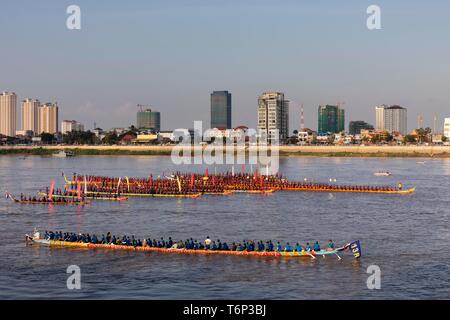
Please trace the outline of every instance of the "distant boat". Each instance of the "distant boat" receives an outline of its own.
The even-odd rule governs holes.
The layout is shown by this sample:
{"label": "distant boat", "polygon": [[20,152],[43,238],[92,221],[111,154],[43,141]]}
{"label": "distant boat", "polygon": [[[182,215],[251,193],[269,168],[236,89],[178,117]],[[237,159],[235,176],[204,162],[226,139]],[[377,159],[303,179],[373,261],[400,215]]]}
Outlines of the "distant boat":
{"label": "distant boat", "polygon": [[381,171],[379,172],[375,172],[374,175],[377,176],[390,176],[393,174],[388,171]]}
{"label": "distant boat", "polygon": [[424,164],[427,162],[423,161],[418,161],[417,164]]}
{"label": "distant boat", "polygon": [[66,151],[62,150],[58,152],[53,154],[54,157],[64,158],[67,157],[73,157],[74,155],[75,154],[71,151]]}

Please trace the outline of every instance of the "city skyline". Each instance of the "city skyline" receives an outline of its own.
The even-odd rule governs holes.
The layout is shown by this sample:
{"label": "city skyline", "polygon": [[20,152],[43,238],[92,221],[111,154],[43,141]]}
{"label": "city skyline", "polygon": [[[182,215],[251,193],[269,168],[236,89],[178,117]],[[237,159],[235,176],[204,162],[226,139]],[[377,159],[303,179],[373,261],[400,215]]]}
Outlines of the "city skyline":
{"label": "city skyline", "polygon": [[[62,132],[59,128],[60,111],[57,103],[48,103],[41,104],[38,99],[27,98],[21,102],[20,108],[17,108],[17,101],[18,95],[14,92],[1,92],[2,102],[0,117],[3,128],[7,122],[9,127],[14,127],[14,117],[16,123],[14,132],[22,134],[28,131],[33,131],[35,136],[43,132],[50,133]],[[442,123],[437,123],[437,118],[434,114],[434,120],[433,127],[427,125],[423,125],[423,114],[418,114],[418,119],[421,123],[411,129],[407,128],[407,108],[395,104],[390,106],[385,104],[375,106],[374,129],[378,131],[399,132],[404,135],[408,134],[417,128],[424,128],[428,127],[432,129],[433,133],[444,133],[444,129],[447,125],[447,117],[442,118]],[[344,116],[345,110],[338,102],[338,106],[328,105],[319,105],[319,111],[317,119],[318,124],[316,129],[313,126],[307,127],[320,133],[331,132],[351,132],[351,125],[358,123],[368,124],[362,120],[351,120],[345,121]],[[128,124],[122,123],[121,127],[126,127],[135,126],[139,129],[149,129],[157,132],[168,130],[161,129],[160,111],[151,111],[150,106],[140,105],[138,103],[137,122]],[[328,108],[337,108],[340,112],[335,120],[338,127],[325,130],[320,128],[325,125],[321,109]],[[282,94],[284,99],[284,93],[270,92],[266,92],[258,97],[258,106],[256,112],[258,119],[258,125],[255,127],[261,127],[260,118],[261,97],[268,94]],[[286,137],[292,133],[289,129],[289,106],[286,111],[286,123],[283,135]],[[231,93],[226,90],[224,91],[214,91],[210,94],[211,98],[216,94],[221,94],[226,93],[231,104]],[[6,99],[8,96],[13,97],[14,104],[9,103],[6,109]],[[106,127],[106,130],[113,130],[118,127]],[[91,129],[86,127],[86,130],[94,130],[100,127],[96,126]],[[248,126],[245,123],[233,127]],[[293,128],[292,131],[301,131],[300,128]],[[396,113],[403,110],[402,116]],[[286,99],[287,106],[291,102]],[[169,130],[175,130],[181,128],[172,128]],[[75,121],[63,119],[63,122],[68,121]],[[190,126],[184,126],[185,130]],[[38,127],[38,131],[32,129]],[[9,115],[6,118],[3,114]],[[217,128],[212,125],[211,128]],[[83,123],[83,130],[85,127]],[[229,119],[231,123],[231,117]]]}
{"label": "city skyline", "polygon": [[[0,35],[12,45],[0,53],[0,61],[9,61],[2,65],[1,90],[15,91],[21,99],[38,97],[45,101],[58,101],[63,108],[63,118],[76,119],[90,128],[95,120],[100,127],[114,127],[133,122],[136,103],[149,103],[166,115],[162,129],[183,127],[197,119],[208,123],[209,92],[224,88],[233,93],[234,117],[244,124],[257,127],[256,108],[258,94],[267,91],[282,91],[291,102],[291,113],[305,105],[305,126],[315,128],[317,105],[343,102],[349,119],[372,122],[373,107],[385,102],[406,106],[410,114],[408,127],[414,127],[416,114],[429,110],[424,116],[425,125],[432,126],[434,112],[440,120],[447,116],[448,100],[446,84],[450,83],[450,73],[447,58],[450,54],[450,45],[440,40],[448,38],[449,30],[443,24],[446,9],[450,4],[441,2],[440,8],[403,1],[395,2],[377,1],[382,10],[383,30],[369,31],[365,25],[369,1],[350,1],[346,3],[320,3],[285,1],[282,6],[270,1],[233,1],[210,4],[206,1],[193,1],[188,5],[179,2],[167,3],[162,1],[134,2],[133,6],[124,6],[118,2],[97,3],[80,0],[78,4],[82,11],[82,30],[70,31],[65,26],[67,1],[55,2],[6,2],[0,14]],[[28,55],[30,46],[46,47],[45,54]],[[299,128],[299,116],[291,116],[289,128]],[[267,45],[274,36],[284,49]],[[9,12],[20,13],[22,19],[13,19]],[[16,70],[28,70],[26,77]],[[264,23],[273,18],[278,23]],[[412,25],[410,21],[423,22]],[[117,39],[123,39],[119,47]],[[307,30],[314,30],[314,36]]]}

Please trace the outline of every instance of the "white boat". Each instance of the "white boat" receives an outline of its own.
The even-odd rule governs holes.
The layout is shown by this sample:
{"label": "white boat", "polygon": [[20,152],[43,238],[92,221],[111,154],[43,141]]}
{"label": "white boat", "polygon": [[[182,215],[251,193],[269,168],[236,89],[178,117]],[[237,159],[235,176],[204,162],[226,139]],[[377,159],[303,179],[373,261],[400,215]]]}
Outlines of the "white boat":
{"label": "white boat", "polygon": [[66,151],[62,150],[58,152],[53,154],[54,157],[64,158],[67,157],[73,157],[74,155],[75,154],[71,151]]}
{"label": "white boat", "polygon": [[377,176],[391,176],[392,174],[388,171],[381,171],[379,172],[375,172],[374,175]]}

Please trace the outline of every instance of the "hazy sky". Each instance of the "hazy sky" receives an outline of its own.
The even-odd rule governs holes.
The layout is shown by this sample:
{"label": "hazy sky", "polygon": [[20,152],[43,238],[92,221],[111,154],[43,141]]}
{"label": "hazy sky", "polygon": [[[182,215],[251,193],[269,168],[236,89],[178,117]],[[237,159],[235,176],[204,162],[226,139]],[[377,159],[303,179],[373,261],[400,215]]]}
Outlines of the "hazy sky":
{"label": "hazy sky", "polygon": [[[232,93],[233,113],[233,127],[242,124],[256,127],[257,96],[264,91],[282,91],[291,102],[290,117],[290,131],[299,128],[299,103],[304,103],[306,126],[317,129],[317,108],[319,104],[345,102],[346,123],[351,120],[363,120],[375,124],[374,106],[378,104],[399,104],[408,108],[408,129],[416,125],[418,112],[424,113],[425,125],[432,126],[433,112],[437,114],[440,127],[444,116],[450,117],[450,5],[448,0],[437,1],[363,0],[346,1],[296,0],[289,1],[247,0],[126,1],[44,0],[37,1],[1,0],[0,17],[0,91],[15,91],[21,100],[27,97],[38,98],[43,102],[58,101],[62,119],[75,119],[92,128],[94,120],[104,129],[135,124],[136,104],[148,104],[161,113],[162,130],[193,126],[193,120],[203,120],[209,125],[209,94],[214,90],[228,90]],[[66,7],[71,4],[80,5],[82,12],[82,29],[73,31],[66,28]],[[382,8],[382,30],[369,31],[366,26],[366,9],[372,3]]]}

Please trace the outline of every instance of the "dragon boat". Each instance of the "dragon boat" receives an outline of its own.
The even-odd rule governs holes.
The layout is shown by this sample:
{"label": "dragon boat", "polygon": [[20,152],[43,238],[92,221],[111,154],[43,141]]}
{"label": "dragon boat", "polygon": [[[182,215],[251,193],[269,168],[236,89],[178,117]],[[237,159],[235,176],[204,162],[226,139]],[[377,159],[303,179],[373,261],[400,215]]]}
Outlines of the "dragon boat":
{"label": "dragon boat", "polygon": [[[115,196],[110,194],[107,196],[104,195],[99,197],[95,196],[95,194],[87,194],[82,196],[82,198],[86,198],[94,200],[116,201],[127,201],[128,199],[127,197]],[[78,196],[74,195],[54,195],[56,194],[52,195],[52,198],[56,199],[60,198],[67,199],[78,199]],[[38,195],[41,196],[47,196],[47,194],[39,191]]]}
{"label": "dragon boat", "polygon": [[364,189],[358,190],[360,189],[332,188],[315,188],[293,187],[288,187],[286,188],[280,188],[277,190],[282,191],[314,192],[345,193],[370,193],[389,194],[393,194],[406,195],[414,193],[416,189],[415,187],[403,190],[399,189],[389,190],[378,190]]}
{"label": "dragon boat", "polygon": [[[165,197],[186,198],[197,198],[201,196],[202,194],[198,192],[199,193],[188,193],[172,194],[166,193],[168,194],[154,193],[153,194],[147,193],[127,193],[122,192],[121,191],[120,196],[129,197]],[[109,192],[86,191],[85,194],[88,195],[96,194],[101,195],[111,195],[111,193]],[[75,193],[78,191],[74,190],[72,190],[68,192],[72,192]]]}
{"label": "dragon boat", "polygon": [[207,250],[201,249],[195,250],[191,249],[163,248],[151,247],[118,245],[110,244],[98,244],[79,242],[74,242],[36,238],[26,234],[26,242],[34,244],[43,245],[51,247],[88,249],[95,250],[114,250],[123,251],[146,252],[151,252],[169,254],[213,255],[243,256],[250,257],[264,257],[287,258],[306,258],[315,259],[318,257],[334,256],[341,260],[339,253],[343,251],[350,251],[356,259],[361,257],[361,250],[359,240],[338,248],[331,250],[309,251],[303,251],[299,252],[293,251],[288,252],[284,251],[279,252],[275,251],[242,251],[220,250]]}
{"label": "dragon boat", "polygon": [[51,201],[27,200],[21,200],[11,197],[11,198],[15,203],[26,204],[32,204],[51,205],[86,205],[92,203],[88,201]]}

